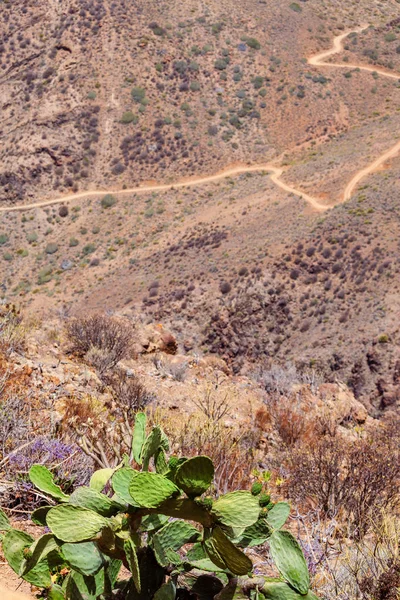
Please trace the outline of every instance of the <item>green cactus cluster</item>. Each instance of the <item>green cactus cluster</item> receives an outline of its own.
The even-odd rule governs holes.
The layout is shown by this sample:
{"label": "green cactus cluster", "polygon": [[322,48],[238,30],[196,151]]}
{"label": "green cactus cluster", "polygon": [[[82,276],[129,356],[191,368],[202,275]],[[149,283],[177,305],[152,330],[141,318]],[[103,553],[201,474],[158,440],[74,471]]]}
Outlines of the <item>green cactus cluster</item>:
{"label": "green cactus cluster", "polygon": [[[131,455],[135,462],[130,466],[128,457],[115,469],[102,469],[94,473],[88,487],[79,487],[69,497],[64,493],[44,466],[34,465],[30,471],[31,482],[49,499],[49,504],[34,511],[32,521],[50,531],[36,540],[11,526],[5,513],[0,510],[0,532],[4,554],[10,566],[21,578],[42,589],[44,596],[52,600],[108,600],[114,598],[125,598],[129,600],[173,600],[184,597],[223,600],[234,597],[279,600],[311,600],[317,598],[309,589],[309,573],[301,548],[290,532],[282,529],[290,511],[288,503],[272,503],[262,484],[253,484],[251,491],[236,491],[214,498],[212,492],[214,465],[206,455],[189,458],[167,457],[169,442],[163,431],[157,425],[146,436],[146,416],[140,413],[136,416]],[[267,542],[280,578],[252,577],[252,563],[247,549]]]}

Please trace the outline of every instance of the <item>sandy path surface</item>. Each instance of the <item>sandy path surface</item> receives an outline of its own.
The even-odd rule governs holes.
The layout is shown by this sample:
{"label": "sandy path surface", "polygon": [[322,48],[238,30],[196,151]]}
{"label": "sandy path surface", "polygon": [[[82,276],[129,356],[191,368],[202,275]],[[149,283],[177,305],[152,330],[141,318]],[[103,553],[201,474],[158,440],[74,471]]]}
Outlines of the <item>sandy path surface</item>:
{"label": "sandy path surface", "polygon": [[[121,190],[97,190],[85,191],[48,200],[40,201],[34,203],[0,208],[0,212],[24,211],[56,204],[66,203],[85,198],[96,197],[107,193],[117,196],[136,193],[145,193],[157,191],[163,191],[201,185],[213,182],[217,182],[227,177],[232,177],[243,173],[266,171],[270,173],[270,178],[278,187],[287,192],[299,196],[311,205],[316,210],[321,212],[331,208],[334,204],[329,205],[323,204],[317,199],[287,184],[280,179],[285,170],[268,162],[263,164],[245,165],[229,167],[215,174],[191,178],[170,184],[164,184],[142,185]],[[352,33],[358,33],[366,29],[369,25],[363,25],[358,28],[334,37],[332,48],[312,56],[308,60],[308,64],[313,66],[335,68],[358,68],[365,71],[374,72],[393,79],[400,80],[400,75],[378,68],[355,64],[343,63],[334,63],[324,62],[328,58],[343,51],[343,41]],[[357,172],[346,186],[342,198],[339,202],[344,202],[350,199],[359,182],[368,175],[375,171],[387,161],[397,155],[400,151],[400,141],[395,146],[384,153],[369,165]]]}

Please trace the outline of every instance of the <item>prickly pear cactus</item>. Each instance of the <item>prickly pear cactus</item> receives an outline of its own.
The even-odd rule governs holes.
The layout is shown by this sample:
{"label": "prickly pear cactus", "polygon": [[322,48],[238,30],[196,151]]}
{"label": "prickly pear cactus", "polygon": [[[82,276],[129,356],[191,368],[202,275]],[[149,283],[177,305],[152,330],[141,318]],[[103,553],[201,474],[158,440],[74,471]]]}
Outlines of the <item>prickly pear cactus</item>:
{"label": "prickly pear cactus", "polygon": [[175,483],[191,498],[201,495],[207,491],[213,481],[214,475],[214,467],[211,459],[206,456],[197,456],[182,463],[178,468],[175,475]]}
{"label": "prickly pear cactus", "polygon": [[45,467],[41,465],[33,465],[29,471],[29,476],[32,482],[37,488],[43,492],[56,500],[63,502],[67,502],[69,498],[62,490],[59,486],[55,484],[53,476],[49,470]]}
{"label": "prickly pear cactus", "polygon": [[129,488],[129,492],[136,505],[145,508],[157,508],[165,501],[174,496],[178,496],[180,491],[177,486],[164,476],[156,473],[148,472],[143,472],[134,477],[131,482]]}
{"label": "prickly pear cactus", "polygon": [[[163,431],[155,426],[146,436],[146,416],[139,412],[135,420],[130,467],[128,457],[115,469],[101,469],[93,474],[89,487],[79,487],[68,497],[56,483],[50,471],[38,464],[30,469],[31,480],[51,501],[33,512],[32,521],[49,530],[36,541],[29,535],[12,527],[5,513],[0,510],[0,535],[6,560],[19,576],[43,590],[43,596],[49,600],[111,600],[117,595],[130,600],[172,600],[187,595],[218,600],[315,600],[316,596],[309,590],[309,576],[301,548],[290,533],[281,529],[291,510],[285,502],[274,504],[265,489],[266,477],[261,484],[257,480],[249,491],[235,491],[216,497],[213,489],[214,467],[211,459],[205,456],[168,458],[169,443]],[[267,542],[280,577],[272,580],[262,576],[252,577],[252,563],[248,549]],[[118,578],[122,565],[129,571],[130,577]]]}
{"label": "prickly pear cactus", "polygon": [[259,516],[260,510],[259,500],[251,492],[243,491],[235,491],[220,497],[217,501],[213,503],[212,512],[220,523],[232,527],[246,527],[250,526],[256,522]]}

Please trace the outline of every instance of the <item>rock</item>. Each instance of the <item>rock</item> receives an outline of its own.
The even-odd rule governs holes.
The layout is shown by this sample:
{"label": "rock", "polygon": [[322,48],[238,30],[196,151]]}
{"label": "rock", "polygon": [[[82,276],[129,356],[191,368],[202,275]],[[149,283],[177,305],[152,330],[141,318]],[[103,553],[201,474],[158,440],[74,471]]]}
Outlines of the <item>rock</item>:
{"label": "rock", "polygon": [[177,342],[174,336],[170,333],[166,332],[161,337],[161,342],[159,346],[159,349],[164,352],[170,354],[176,354],[178,347]]}
{"label": "rock", "polygon": [[400,400],[400,386],[391,385],[387,385],[381,397],[380,408],[383,410],[389,407],[396,405]]}
{"label": "rock", "polygon": [[198,361],[198,366],[201,368],[209,368],[213,370],[217,370],[221,371],[226,375],[230,375],[230,370],[225,360],[217,355],[209,355],[202,358]]}
{"label": "rock", "polygon": [[138,332],[138,342],[141,346],[139,353],[151,353],[159,351],[169,354],[176,354],[178,347],[177,341],[173,334],[165,330],[161,324],[156,326],[152,325],[149,325]]}
{"label": "rock", "polygon": [[65,259],[61,262],[60,267],[61,269],[65,271],[65,270],[69,270],[74,266],[72,261],[68,259]]}

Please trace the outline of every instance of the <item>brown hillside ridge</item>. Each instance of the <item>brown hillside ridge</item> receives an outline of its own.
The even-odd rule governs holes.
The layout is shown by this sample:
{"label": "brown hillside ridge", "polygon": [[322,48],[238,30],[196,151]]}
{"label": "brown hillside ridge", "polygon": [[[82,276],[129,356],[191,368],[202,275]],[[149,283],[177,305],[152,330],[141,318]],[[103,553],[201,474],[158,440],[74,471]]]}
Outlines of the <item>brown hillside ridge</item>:
{"label": "brown hillside ridge", "polygon": [[[379,413],[397,406],[399,273],[397,212],[400,120],[395,108],[399,92],[395,1],[375,10],[368,2],[358,2],[356,13],[344,6],[337,23],[337,3],[326,1],[322,13],[318,2],[258,4],[249,0],[245,8],[226,2],[206,7],[176,2],[167,8],[143,6],[140,11],[123,1],[79,5],[69,0],[62,14],[50,10],[36,27],[41,7],[23,9],[18,3],[2,12],[0,27],[12,41],[15,21],[26,23],[24,38],[2,49],[5,101],[2,113],[4,144],[0,225],[0,268],[4,301],[15,300],[34,314],[51,310],[73,312],[114,310],[171,328],[182,348],[221,354],[235,373],[267,360],[317,366],[331,380],[343,380]],[[8,98],[14,91],[18,100],[13,109],[22,122],[14,132]],[[57,45],[49,48],[43,40],[55,28]],[[10,63],[7,52],[12,50],[15,63]]]}

